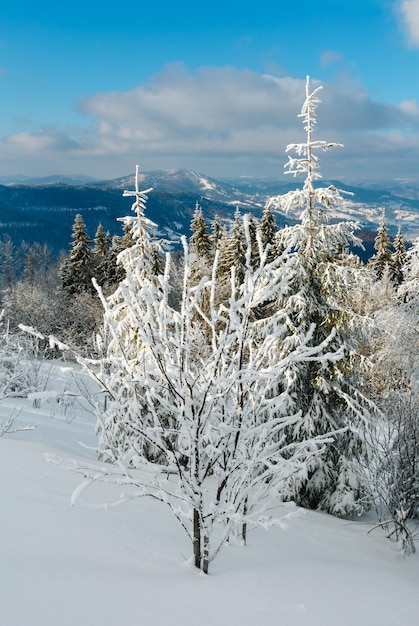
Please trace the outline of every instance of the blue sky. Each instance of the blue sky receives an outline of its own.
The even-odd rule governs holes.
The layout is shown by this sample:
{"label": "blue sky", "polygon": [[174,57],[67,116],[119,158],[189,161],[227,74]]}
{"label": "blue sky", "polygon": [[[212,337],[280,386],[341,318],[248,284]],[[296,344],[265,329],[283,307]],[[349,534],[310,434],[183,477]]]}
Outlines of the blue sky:
{"label": "blue sky", "polygon": [[101,178],[114,178],[134,171],[136,162],[145,170],[187,167],[217,177],[264,176],[282,179],[286,144],[305,138],[298,116],[304,99],[306,74],[314,83],[323,85],[316,138],[343,143],[345,147],[325,155],[321,165],[324,177],[349,181],[402,179],[419,180],[419,0],[301,0],[297,2],[213,0],[209,3],[120,0],[111,4],[87,0],[68,3],[16,1],[0,8],[0,175],[25,174],[29,176],[82,173]]}

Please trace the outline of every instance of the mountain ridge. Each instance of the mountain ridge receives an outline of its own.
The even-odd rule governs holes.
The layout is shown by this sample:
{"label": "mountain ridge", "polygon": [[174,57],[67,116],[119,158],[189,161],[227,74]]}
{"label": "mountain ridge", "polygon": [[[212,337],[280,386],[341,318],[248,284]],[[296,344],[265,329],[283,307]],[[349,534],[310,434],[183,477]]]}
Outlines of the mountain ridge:
{"label": "mountain ridge", "polygon": [[[121,233],[121,225],[117,218],[129,214],[133,198],[124,198],[122,194],[125,189],[133,190],[135,186],[134,173],[111,180],[81,180],[77,177],[47,177],[35,183],[10,182],[0,186],[0,239],[8,234],[15,243],[22,241],[46,243],[57,252],[68,249],[75,215],[81,212],[89,234],[92,238],[100,221],[112,235]],[[189,234],[191,221],[197,203],[202,207],[206,220],[211,221],[217,213],[224,222],[232,222],[237,206],[242,213],[249,212],[260,218],[268,196],[283,194],[300,186],[298,180],[278,181],[267,179],[247,179],[219,180],[193,170],[174,169],[170,170],[155,170],[140,173],[140,187],[146,189],[152,187],[147,204],[147,216],[158,225],[160,236],[177,244],[181,234]],[[374,231],[380,222],[384,211],[390,234],[394,236],[398,227],[402,226],[405,237],[411,240],[419,236],[419,186],[406,184],[406,195],[403,195],[404,186],[402,182],[393,181],[384,189],[377,184],[367,187],[346,185],[339,181],[325,180],[318,184],[325,187],[331,184],[352,194],[344,195],[341,207],[329,213],[331,220],[349,220],[359,222],[360,228]],[[275,214],[279,227],[298,221],[300,211],[285,213],[277,210]]]}

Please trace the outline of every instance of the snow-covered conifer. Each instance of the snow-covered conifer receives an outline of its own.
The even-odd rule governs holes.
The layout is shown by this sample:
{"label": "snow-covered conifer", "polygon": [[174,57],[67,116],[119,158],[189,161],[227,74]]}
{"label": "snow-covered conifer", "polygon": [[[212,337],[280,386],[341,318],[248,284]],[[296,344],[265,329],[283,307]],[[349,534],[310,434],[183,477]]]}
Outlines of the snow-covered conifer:
{"label": "snow-covered conifer", "polygon": [[403,275],[404,267],[406,260],[406,245],[401,226],[400,226],[396,235],[393,242],[394,254],[393,252],[391,266],[392,270],[393,280],[396,285],[400,285],[403,281]]}
{"label": "snow-covered conifer", "polygon": [[242,281],[244,273],[245,261],[245,235],[243,227],[242,217],[238,206],[234,215],[234,220],[228,233],[220,239],[220,256],[218,269],[219,273],[229,276],[231,268],[235,266],[235,275],[238,285]]}
{"label": "snow-covered conifer", "polygon": [[94,269],[95,276],[99,284],[106,287],[110,284],[109,279],[112,272],[110,266],[114,261],[111,254],[111,238],[109,232],[105,232],[101,223],[98,224],[94,240],[93,255],[95,271]]}
{"label": "snow-covered conifer", "polygon": [[264,209],[260,223],[262,242],[265,247],[269,245],[270,248],[269,253],[269,260],[273,260],[277,252],[276,247],[276,235],[278,231],[278,228],[276,224],[275,217],[271,207],[272,206],[266,205]]}
{"label": "snow-covered conifer", "polygon": [[391,248],[391,241],[388,233],[388,229],[384,212],[378,229],[374,244],[374,248],[377,252],[369,259],[369,265],[375,274],[377,280],[381,280],[388,266],[391,275],[392,273],[392,264],[393,256]]}
{"label": "snow-covered conifer", "polygon": [[10,235],[6,234],[0,239],[0,288],[5,289],[10,288],[15,283],[17,274],[18,266],[17,252],[16,247],[11,238]]}
{"label": "snow-covered conifer", "polygon": [[404,278],[404,282],[399,289],[399,294],[406,302],[414,300],[418,303],[419,297],[418,298],[419,290],[419,237],[414,242],[412,247],[406,252],[405,262],[403,272]]}
{"label": "snow-covered conifer", "polygon": [[106,234],[101,223],[99,223],[96,232],[94,240],[94,245],[93,252],[98,255],[104,256],[108,253],[110,246],[110,235],[108,231]]}
{"label": "snow-covered conifer", "polygon": [[207,224],[204,218],[202,209],[197,202],[191,225],[192,236],[190,238],[190,251],[199,257],[207,260],[210,258],[212,251],[212,246]]}
{"label": "snow-covered conifer", "polygon": [[341,202],[341,192],[333,186],[316,187],[314,182],[320,178],[319,159],[315,152],[328,150],[341,145],[313,139],[320,86],[312,90],[307,78],[305,101],[300,115],[303,119],[306,135],[306,142],[288,145],[287,151],[296,151],[296,158],[289,156],[286,173],[306,175],[303,187],[268,200],[267,208],[287,210],[298,207],[302,209],[300,224],[282,230],[277,234],[281,245],[295,261],[295,272],[287,290],[277,299],[277,306],[284,309],[286,316],[283,343],[283,353],[296,348],[309,329],[314,326],[313,343],[318,346],[332,331],[331,348],[335,351],[342,350],[342,358],[328,363],[301,363],[291,367],[287,375],[292,387],[293,409],[302,411],[302,420],[287,431],[289,442],[301,441],[313,435],[320,435],[334,429],[342,430],[320,456],[314,459],[305,477],[292,477],[283,486],[283,496],[311,508],[319,508],[340,516],[349,516],[354,513],[358,499],[362,494],[363,486],[352,470],[352,462],[363,450],[363,442],[358,429],[368,415],[368,403],[362,392],[362,380],[360,376],[360,358],[357,353],[357,342],[363,331],[362,319],[347,310],[348,294],[353,286],[363,280],[361,271],[343,251],[358,241],[354,234],[357,225],[352,223],[327,224],[327,210]]}
{"label": "snow-covered conifer", "polygon": [[69,256],[65,260],[61,268],[61,279],[63,290],[69,295],[85,292],[92,292],[92,278],[94,274],[94,268],[93,255],[90,246],[90,241],[86,229],[85,223],[81,214],[77,214],[73,225],[71,249]]}
{"label": "snow-covered conifer", "polygon": [[133,445],[134,438],[139,451],[143,447],[142,453],[152,457],[157,450],[149,450],[148,443],[139,432],[135,437],[135,430],[123,426],[124,420],[119,416],[127,414],[132,402],[136,403],[139,411],[148,412],[147,406],[140,403],[142,399],[138,394],[138,387],[126,385],[125,381],[130,378],[130,372],[142,358],[141,353],[143,348],[140,338],[139,326],[145,322],[149,300],[161,301],[161,289],[156,271],[156,255],[160,250],[160,244],[152,235],[155,226],[144,214],[148,193],[153,189],[139,190],[139,169],[137,165],[134,192],[125,191],[123,196],[133,196],[135,199],[132,205],[133,214],[121,219],[132,241],[132,245],[120,251],[117,260],[118,265],[123,269],[124,277],[115,292],[110,296],[106,306],[105,324],[110,337],[109,356],[111,360],[122,355],[117,377],[113,382],[115,387],[111,395],[119,395],[119,402],[111,403],[111,408],[106,419],[100,422],[98,426],[100,433],[99,458],[108,459],[110,450],[115,448],[123,452],[128,447]]}
{"label": "snow-covered conifer", "polygon": [[215,250],[219,249],[220,245],[220,241],[222,237],[224,229],[221,223],[218,213],[214,218],[211,224],[211,231],[210,238],[213,249]]}

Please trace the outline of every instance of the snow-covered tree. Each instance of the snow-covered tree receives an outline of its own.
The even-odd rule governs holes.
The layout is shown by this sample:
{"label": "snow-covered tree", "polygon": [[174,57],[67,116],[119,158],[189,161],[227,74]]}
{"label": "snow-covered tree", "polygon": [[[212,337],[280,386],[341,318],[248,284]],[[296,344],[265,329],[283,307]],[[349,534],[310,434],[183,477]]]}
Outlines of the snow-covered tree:
{"label": "snow-covered tree", "polygon": [[369,489],[367,504],[372,503],[377,515],[378,525],[384,529],[389,539],[396,539],[405,554],[416,552],[415,540],[417,536],[417,520],[419,513],[419,400],[417,392],[401,390],[386,392],[381,399],[380,406],[382,413],[381,417],[371,424],[367,433],[370,451],[364,462],[360,466]]}
{"label": "snow-covered tree", "polygon": [[396,285],[400,285],[403,281],[404,276],[403,275],[404,267],[406,260],[406,243],[403,234],[401,226],[400,226],[393,242],[394,253],[392,255],[391,265],[392,269],[392,276],[393,280]]}
{"label": "snow-covered tree", "polygon": [[374,248],[377,252],[369,259],[369,265],[375,273],[377,280],[381,280],[388,267],[391,275],[392,261],[391,241],[388,233],[388,229],[384,212],[383,213],[382,219],[378,229],[374,244]]}
{"label": "snow-covered tree", "polygon": [[[4,310],[0,314],[0,400],[12,397],[26,397],[28,393],[36,391],[44,384],[45,378],[41,373],[43,352],[37,339],[18,332],[10,332],[8,323],[5,319]],[[15,419],[6,422],[11,427]]]}
{"label": "snow-covered tree", "polygon": [[236,279],[239,285],[243,279],[246,253],[245,250],[245,235],[243,227],[242,217],[238,206],[234,215],[234,220],[228,233],[226,232],[220,241],[220,256],[218,269],[219,273],[229,276],[231,268],[235,267]]}
{"label": "snow-covered tree", "polygon": [[211,231],[210,238],[213,250],[219,249],[222,236],[225,229],[222,225],[219,215],[215,215],[215,216],[211,224]]}
{"label": "snow-covered tree", "polygon": [[278,228],[276,224],[275,216],[270,205],[267,204],[264,209],[260,223],[262,242],[264,246],[269,246],[270,247],[268,255],[269,260],[273,260],[277,253],[276,246],[276,235],[278,231]]}
{"label": "snow-covered tree", "polygon": [[8,233],[0,239],[0,285],[1,289],[6,289],[11,287],[16,280],[18,265],[18,263],[16,247]]}
{"label": "snow-covered tree", "polygon": [[251,247],[251,252],[250,261],[252,266],[256,268],[260,263],[260,256],[259,244],[257,240],[257,236],[258,228],[257,222],[252,214],[248,214],[246,217],[247,222],[248,234]]}
{"label": "snow-covered tree", "polygon": [[4,311],[1,311],[0,316],[0,399],[15,395],[19,395],[27,388],[23,357],[23,353],[13,341],[9,332],[7,321],[4,320]]}
{"label": "snow-covered tree", "polygon": [[[197,201],[191,225],[192,234],[189,240],[189,244],[190,252],[195,255],[192,265],[191,279],[194,283],[198,282],[211,271],[211,259],[213,256],[214,250],[206,221],[205,220],[202,210]],[[202,293],[203,299],[200,304],[203,309],[208,308],[208,294]]]}
{"label": "snow-covered tree", "polygon": [[410,249],[406,253],[404,269],[403,274],[405,283],[401,285],[398,292],[400,297],[406,302],[412,302],[412,305],[418,305],[419,295],[419,238],[417,238]]}
{"label": "snow-covered tree", "polygon": [[375,337],[373,347],[373,366],[370,370],[370,375],[374,391],[377,395],[381,395],[385,392],[404,391],[408,390],[419,391],[419,246],[419,238],[406,253],[406,260],[403,272],[404,280],[398,288],[396,296],[386,299],[382,298],[382,307],[378,309],[375,315],[378,331]]}
{"label": "snow-covered tree", "polygon": [[85,223],[81,214],[77,214],[73,225],[71,249],[69,256],[65,260],[61,269],[61,280],[63,289],[66,294],[71,295],[79,293],[92,291],[92,278],[94,274],[94,268],[93,255],[90,246],[90,241],[86,229]]}
{"label": "snow-covered tree", "polygon": [[23,242],[21,247],[24,257],[23,277],[26,284],[29,285],[39,284],[41,283],[45,284],[48,278],[48,270],[52,264],[53,254],[51,249],[45,244],[36,243],[29,245]]}
{"label": "snow-covered tree", "polygon": [[[139,362],[141,355],[140,327],[145,319],[147,298],[159,301],[161,297],[161,288],[159,282],[159,276],[155,274],[155,256],[160,247],[153,234],[155,226],[144,214],[148,194],[152,189],[141,191],[139,187],[139,169],[137,165],[134,192],[124,192],[125,196],[133,195],[135,199],[132,208],[133,214],[121,219],[126,231],[130,233],[131,246],[121,249],[117,259],[118,265],[122,267],[124,278],[109,299],[107,306],[111,307],[113,322],[117,327],[114,333],[110,335],[109,355],[122,353],[129,372]],[[111,416],[98,426],[100,432],[99,451],[99,458],[107,459],[107,450],[116,445],[121,451],[133,445],[136,431],[124,429],[120,418]],[[138,386],[126,389],[122,369],[120,384],[126,395],[124,402],[111,404],[113,411],[124,414],[128,412],[133,401],[142,406],[141,411],[148,412],[145,391],[139,392]],[[158,451],[151,449],[148,442],[137,432],[137,447],[142,449],[142,453],[154,459]]]}
{"label": "snow-covered tree", "polygon": [[203,215],[202,209],[197,202],[191,224],[192,234],[190,238],[190,250],[199,257],[208,260],[212,253],[212,245],[206,222]]}
{"label": "snow-covered tree", "polygon": [[370,443],[370,451],[364,469],[370,489],[370,498],[376,510],[380,526],[385,529],[389,537],[399,540],[405,552],[415,552],[415,533],[417,524],[411,520],[419,516],[419,414],[418,410],[419,386],[419,238],[407,253],[403,269],[403,281],[391,298],[382,298],[382,305],[375,313],[377,331],[374,336],[369,374],[370,383],[382,415],[370,427],[367,432]]}
{"label": "snow-covered tree", "polygon": [[307,77],[306,97],[301,113],[306,133],[306,142],[287,145],[287,151],[295,151],[296,159],[290,156],[286,167],[289,174],[306,176],[303,187],[269,199],[266,206],[286,210],[302,208],[301,224],[281,230],[278,234],[279,243],[295,261],[295,271],[292,279],[277,301],[277,307],[286,311],[282,356],[296,348],[307,334],[307,330],[314,326],[313,345],[317,345],[333,332],[331,346],[335,351],[342,350],[342,358],[327,363],[305,362],[292,365],[287,374],[287,383],[292,386],[293,410],[302,412],[302,420],[286,431],[289,442],[300,441],[335,430],[343,429],[326,448],[323,455],[313,459],[305,476],[291,477],[283,487],[285,496],[304,506],[321,509],[340,516],[352,516],[363,491],[363,485],[353,470],[353,461],[365,450],[359,428],[368,417],[368,402],[363,393],[363,384],[360,372],[361,360],[357,352],[358,342],[363,333],[363,319],[348,310],[348,293],[364,278],[346,251],[352,243],[359,243],[354,234],[357,225],[353,223],[327,224],[327,210],[342,201],[341,192],[333,186],[316,188],[315,183],[320,177],[318,151],[325,151],[341,145],[313,139],[320,86],[311,91],[310,82]]}
{"label": "snow-covered tree", "polygon": [[[119,256],[127,275],[115,293],[106,299],[99,290],[105,310],[105,331],[111,338],[105,368],[96,376],[109,398],[107,409],[99,413],[100,455],[105,465],[78,468],[86,477],[86,486],[96,479],[134,487],[125,497],[151,496],[168,505],[190,538],[194,564],[205,572],[225,541],[235,534],[244,535],[247,524],[264,524],[269,517],[269,508],[280,498],[279,487],[291,476],[304,476],[313,461],[335,435],[334,425],[330,432],[288,442],[283,436],[289,429],[298,428],[302,415],[293,398],[294,389],[290,371],[304,363],[318,363],[321,368],[342,359],[343,348],[333,349],[334,331],[317,344],[313,339],[316,327],[309,325],[297,344],[283,351],[284,313],[280,308],[262,320],[255,320],[254,311],[265,301],[280,297],[295,274],[295,260],[292,256],[269,263],[258,233],[260,264],[255,268],[251,263],[252,249],[248,219],[244,220],[245,257],[242,281],[238,283],[234,264],[230,273],[230,295],[226,302],[217,304],[219,252],[215,257],[210,274],[194,284],[192,280],[191,256],[184,238],[183,284],[179,310],[169,305],[171,258],[167,254],[164,275],[153,275],[150,256],[154,244],[150,232],[152,225],[144,216],[146,193],[139,190],[137,175],[133,218],[129,217],[135,244]],[[208,311],[200,308],[203,290],[210,292]]]}
{"label": "snow-covered tree", "polygon": [[111,243],[110,236],[109,232],[105,233],[102,223],[99,223],[95,234],[94,241],[93,253],[99,256],[105,257],[109,250]]}
{"label": "snow-covered tree", "polygon": [[94,267],[94,274],[99,284],[103,286],[108,284],[108,279],[110,258],[111,238],[109,232],[105,232],[101,223],[99,223],[94,238],[94,244],[92,252]]}

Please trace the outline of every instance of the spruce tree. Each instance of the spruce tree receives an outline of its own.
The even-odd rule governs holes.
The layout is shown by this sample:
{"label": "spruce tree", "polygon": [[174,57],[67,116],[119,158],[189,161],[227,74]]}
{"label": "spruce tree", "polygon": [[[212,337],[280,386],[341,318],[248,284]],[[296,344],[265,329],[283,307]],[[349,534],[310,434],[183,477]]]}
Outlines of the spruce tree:
{"label": "spruce tree", "polygon": [[[417,238],[410,249],[406,253],[406,258],[403,270],[404,281],[399,288],[398,293],[399,297],[406,303],[415,303],[416,307],[416,314],[419,314],[419,306],[418,308],[419,300],[419,238]],[[417,316],[415,321],[417,326]]]}
{"label": "spruce tree", "polygon": [[254,268],[258,267],[260,263],[260,257],[259,244],[257,240],[257,234],[258,226],[254,217],[248,213],[246,222],[248,231],[248,235],[250,242],[251,249],[250,260],[251,266]]}
{"label": "spruce tree", "polygon": [[223,235],[224,229],[221,223],[218,213],[214,218],[211,224],[211,231],[210,238],[213,250],[218,250],[220,246],[220,242]]}
{"label": "spruce tree", "polygon": [[368,401],[363,395],[357,341],[363,330],[358,326],[359,319],[346,310],[345,296],[360,277],[359,272],[349,264],[342,265],[341,252],[357,241],[353,231],[358,225],[346,223],[327,225],[327,209],[342,202],[341,193],[333,185],[325,188],[315,186],[315,181],[321,178],[316,150],[328,150],[341,144],[313,140],[312,136],[315,126],[319,87],[311,91],[309,78],[306,81],[306,98],[300,115],[303,119],[306,133],[306,142],[288,145],[287,151],[294,150],[298,157],[288,159],[287,173],[306,175],[303,188],[270,199],[266,205],[270,208],[288,209],[302,207],[301,224],[280,231],[279,238],[287,256],[293,258],[295,274],[287,290],[278,294],[277,306],[284,310],[285,318],[283,346],[284,354],[296,347],[311,328],[313,345],[325,342],[335,354],[340,351],[341,359],[323,364],[309,362],[290,368],[287,375],[294,388],[292,410],[301,412],[301,420],[287,432],[290,446],[313,435],[319,435],[335,431],[332,442],[325,445],[312,462],[305,477],[293,478],[283,484],[283,498],[294,500],[302,506],[321,509],[343,517],[352,515],[356,509],[358,499],[363,495],[363,485],[353,468],[353,461],[366,451],[358,429],[368,418]]}
{"label": "spruce tree", "polygon": [[16,280],[18,269],[18,263],[16,247],[9,234],[4,234],[0,240],[0,289],[6,289],[12,287]]}
{"label": "spruce tree", "polygon": [[106,287],[109,286],[108,277],[109,279],[109,265],[112,261],[110,252],[111,246],[111,239],[108,231],[106,234],[101,223],[99,223],[95,236],[94,241],[93,253],[95,268],[95,276],[99,284]]}
{"label": "spruce tree", "polygon": [[207,224],[204,218],[202,209],[197,202],[196,205],[191,225],[192,236],[190,238],[190,251],[195,254],[200,258],[208,260],[210,259],[212,251],[212,245]]}
{"label": "spruce tree", "polygon": [[406,261],[406,246],[401,226],[400,226],[393,242],[394,253],[393,253],[391,261],[392,277],[393,280],[396,285],[400,285],[403,281],[403,274],[404,268]]}
{"label": "spruce tree", "polygon": [[375,274],[377,280],[381,280],[383,277],[387,267],[391,275],[392,273],[392,262],[393,260],[391,248],[391,242],[384,213],[383,214],[374,243],[374,248],[376,252],[369,261],[369,265]]}
{"label": "spruce tree", "polygon": [[108,272],[106,277],[108,285],[117,285],[123,280],[125,276],[125,272],[121,263],[118,263],[118,258],[121,251],[125,249],[124,242],[124,238],[115,234],[112,238],[109,253],[109,262],[107,268]]}
{"label": "spruce tree", "polygon": [[228,233],[223,236],[220,242],[220,257],[218,270],[220,275],[229,275],[232,267],[235,268],[236,283],[239,284],[242,282],[246,260],[245,246],[246,242],[241,213],[237,206],[234,216],[234,221]]}
{"label": "spruce tree", "polygon": [[260,223],[261,234],[262,244],[266,247],[268,244],[269,246],[268,260],[270,261],[274,259],[277,253],[276,246],[276,235],[278,231],[278,228],[276,224],[275,217],[272,211],[272,207],[269,205],[265,205],[265,206]]}
{"label": "spruce tree", "polygon": [[85,223],[81,214],[77,214],[73,225],[71,249],[69,256],[64,261],[60,271],[62,287],[65,293],[71,295],[86,292],[93,293],[92,278],[94,274],[94,261],[89,239],[87,233]]}
{"label": "spruce tree", "polygon": [[[147,304],[151,301],[159,302],[161,295],[161,289],[158,275],[156,275],[156,251],[160,250],[159,242],[154,237],[155,224],[144,215],[148,194],[153,189],[139,190],[139,169],[137,165],[134,191],[125,191],[124,196],[134,196],[132,207],[133,214],[121,219],[133,244],[119,251],[118,260],[124,272],[124,278],[115,291],[106,301],[101,296],[106,308],[104,323],[110,334],[110,342],[108,350],[109,364],[108,371],[113,377],[111,364],[115,355],[122,355],[122,361],[113,384],[113,395],[121,394],[122,402],[112,404],[104,420],[99,420],[98,429],[100,436],[98,450],[98,459],[115,460],[115,454],[123,456],[128,448],[133,446],[148,459],[159,460],[159,450],[149,446],[147,438],[130,426],[127,414],[130,410],[133,402],[137,408],[138,414],[149,415],[149,409],[146,405],[145,394],[143,399],[140,387],[127,385],[131,371],[141,361],[143,347],[139,338],[140,334],[138,324],[144,322]],[[168,428],[171,421],[168,416]]]}

